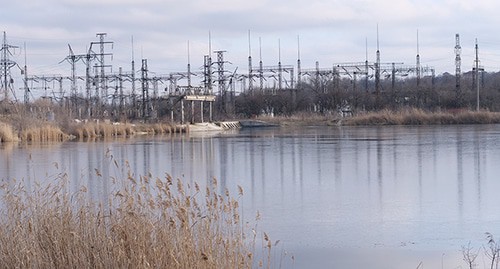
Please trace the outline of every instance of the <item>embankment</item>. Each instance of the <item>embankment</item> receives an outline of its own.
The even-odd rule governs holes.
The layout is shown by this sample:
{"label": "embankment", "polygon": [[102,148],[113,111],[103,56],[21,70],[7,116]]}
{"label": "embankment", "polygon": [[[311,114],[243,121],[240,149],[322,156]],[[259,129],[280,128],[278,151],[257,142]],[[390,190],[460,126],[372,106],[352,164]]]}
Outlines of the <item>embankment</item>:
{"label": "embankment", "polygon": [[257,119],[278,124],[281,126],[366,126],[389,125],[442,125],[465,124],[493,124],[500,123],[500,112],[462,110],[452,111],[443,111],[431,112],[418,109],[408,109],[395,111],[389,110],[385,110],[369,112],[364,112],[356,113],[352,116],[348,117],[342,117],[335,115],[321,115],[313,113],[302,113],[289,116],[268,117],[262,116]]}
{"label": "embankment", "polygon": [[500,113],[498,112],[461,110],[459,111],[449,111],[429,112],[417,109],[411,109],[407,110],[402,110],[398,111],[384,110],[376,112],[372,112],[364,113],[340,120],[340,124],[348,126],[359,125],[441,125],[466,124],[491,124],[500,123]]}

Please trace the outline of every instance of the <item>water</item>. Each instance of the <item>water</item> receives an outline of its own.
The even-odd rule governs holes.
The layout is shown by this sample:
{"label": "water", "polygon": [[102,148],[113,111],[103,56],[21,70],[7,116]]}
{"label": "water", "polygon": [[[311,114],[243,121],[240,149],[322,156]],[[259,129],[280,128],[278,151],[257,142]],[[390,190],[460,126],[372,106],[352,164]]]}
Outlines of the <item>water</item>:
{"label": "water", "polygon": [[[0,174],[2,181],[23,179],[29,185],[41,180],[49,181],[61,173],[68,173],[72,181],[71,186],[76,191],[80,185],[88,185],[90,193],[97,198],[106,196],[110,187],[97,173],[105,177],[125,178],[128,164],[135,175],[153,174],[161,177],[166,173],[189,182],[207,183],[213,176],[219,180],[220,192],[226,188],[236,195],[238,184],[246,191],[241,203],[245,220],[253,221],[256,211],[260,211],[262,218],[258,224],[259,229],[267,232],[273,240],[280,240],[277,249],[283,249],[295,256],[294,268],[359,268],[365,261],[372,268],[416,268],[421,261],[429,268],[465,266],[458,251],[469,242],[477,248],[486,243],[485,231],[500,236],[499,194],[500,186],[500,125],[476,125],[472,126],[368,127],[323,127],[243,130],[238,132],[167,137],[144,137],[122,140],[95,142],[71,142],[33,146],[2,145],[0,153]],[[484,262],[484,258],[477,260],[481,266]],[[290,262],[282,267],[291,267]]]}

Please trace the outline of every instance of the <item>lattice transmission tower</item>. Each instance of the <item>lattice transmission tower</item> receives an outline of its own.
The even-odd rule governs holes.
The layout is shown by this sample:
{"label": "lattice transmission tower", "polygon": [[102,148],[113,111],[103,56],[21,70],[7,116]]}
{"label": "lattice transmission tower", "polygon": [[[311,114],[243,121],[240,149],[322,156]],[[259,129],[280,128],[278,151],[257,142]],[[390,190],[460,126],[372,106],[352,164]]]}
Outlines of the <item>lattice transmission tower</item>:
{"label": "lattice transmission tower", "polygon": [[15,93],[13,89],[13,85],[14,81],[11,75],[11,69],[18,64],[10,58],[14,55],[11,50],[19,48],[15,46],[8,44],[6,34],[6,32],[3,32],[3,39],[2,46],[0,50],[1,54],[0,64],[1,84],[1,94],[5,101],[9,100],[9,94],[12,94],[12,98],[16,99]]}
{"label": "lattice transmission tower", "polygon": [[98,85],[96,85],[96,95],[97,99],[103,98],[105,103],[107,101],[106,98],[108,97],[107,88],[108,90],[107,83],[105,72],[106,68],[112,68],[112,65],[105,64],[105,60],[106,56],[110,56],[112,58],[113,53],[105,53],[105,44],[111,45],[111,48],[113,48],[113,41],[105,41],[106,33],[97,33],[95,37],[99,37],[99,42],[91,42],[90,49],[92,50],[93,46],[98,45],[99,47],[99,53],[95,53],[98,64],[95,65],[97,77],[96,75]]}
{"label": "lattice transmission tower", "polygon": [[455,63],[455,67],[456,85],[456,95],[457,101],[460,101],[461,95],[461,52],[460,37],[458,33],[455,36],[456,45],[455,46],[455,56],[456,54]]}

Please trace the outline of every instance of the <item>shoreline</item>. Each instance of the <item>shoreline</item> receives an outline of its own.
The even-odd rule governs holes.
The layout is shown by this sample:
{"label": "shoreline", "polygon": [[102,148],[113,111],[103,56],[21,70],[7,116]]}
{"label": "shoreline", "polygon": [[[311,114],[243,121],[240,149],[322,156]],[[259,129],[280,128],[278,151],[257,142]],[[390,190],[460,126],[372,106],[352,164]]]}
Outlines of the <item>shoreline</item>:
{"label": "shoreline", "polygon": [[[127,137],[139,135],[154,135],[184,133],[189,133],[189,126],[167,122],[161,123],[137,123],[125,122],[93,121],[86,122],[76,121],[63,123],[46,121],[30,122],[16,121],[15,116],[5,116],[0,119],[0,142],[52,142],[72,140],[83,140],[100,138]],[[261,116],[251,119],[269,123],[281,127],[330,126],[380,126],[399,125],[403,126],[436,125],[488,124],[500,124],[500,112],[460,110],[430,112],[418,109],[396,110],[385,110],[370,112],[363,112],[347,117],[341,117],[337,115],[322,115],[315,113],[302,113],[289,116]]]}
{"label": "shoreline", "polygon": [[300,114],[287,117],[269,117],[263,116],[256,119],[266,121],[273,123],[277,123],[281,126],[370,126],[399,125],[403,126],[414,125],[451,125],[474,124],[496,124],[500,123],[500,112],[462,110],[452,111],[447,111],[429,112],[418,109],[411,109],[407,110],[397,110],[399,111],[386,110],[358,113],[349,117],[344,117],[329,115],[307,114]]}

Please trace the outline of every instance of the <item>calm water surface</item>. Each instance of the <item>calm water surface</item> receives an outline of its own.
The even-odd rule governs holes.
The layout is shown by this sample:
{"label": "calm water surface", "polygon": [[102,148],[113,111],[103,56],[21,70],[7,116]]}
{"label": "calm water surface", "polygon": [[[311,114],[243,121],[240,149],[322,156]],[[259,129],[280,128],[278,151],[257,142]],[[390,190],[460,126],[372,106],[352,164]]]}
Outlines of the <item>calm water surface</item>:
{"label": "calm water surface", "polygon": [[[220,190],[227,188],[236,194],[237,184],[246,190],[242,202],[244,218],[253,221],[256,211],[260,211],[262,219],[258,224],[259,229],[268,232],[274,240],[280,239],[279,247],[295,254],[295,268],[338,268],[359,267],[363,259],[373,268],[416,268],[421,260],[431,268],[449,268],[466,267],[456,252],[470,241],[473,246],[478,247],[486,243],[484,233],[489,231],[500,238],[500,125],[478,125],[472,126],[373,127],[322,127],[242,130],[238,132],[167,137],[143,138],[104,142],[71,142],[33,146],[2,145],[0,153],[0,176],[3,181],[23,179],[29,185],[36,181],[52,179],[62,172],[70,175],[74,190],[86,184],[94,197],[105,197],[110,187],[106,181],[96,177],[95,168],[105,177],[123,178],[127,173],[127,162],[135,175],[143,175],[149,173],[161,177],[166,173],[189,182],[196,181],[203,184],[215,176],[219,181]],[[118,168],[111,160],[117,160]]]}

